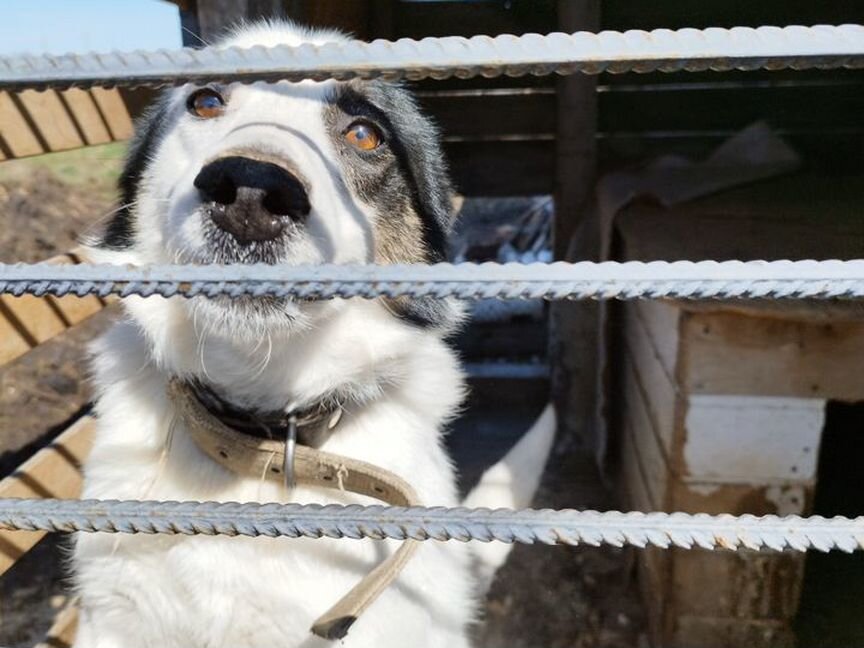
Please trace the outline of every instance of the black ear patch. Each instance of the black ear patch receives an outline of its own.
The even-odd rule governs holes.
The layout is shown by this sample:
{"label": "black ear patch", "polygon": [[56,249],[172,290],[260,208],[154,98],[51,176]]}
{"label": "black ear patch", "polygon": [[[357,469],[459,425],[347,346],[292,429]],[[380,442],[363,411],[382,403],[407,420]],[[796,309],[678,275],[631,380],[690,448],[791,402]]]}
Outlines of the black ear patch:
{"label": "black ear patch", "polygon": [[406,183],[413,209],[421,218],[429,262],[443,261],[446,257],[446,246],[453,219],[452,198],[454,191],[440,141],[440,133],[430,118],[421,112],[412,94],[404,86],[378,81],[372,81],[353,86],[353,91],[381,112],[391,134],[389,145],[398,162],[401,174]]}
{"label": "black ear patch", "polygon": [[[388,156],[380,162],[380,168],[352,168],[351,161],[346,161],[346,174],[357,192],[365,201],[375,206],[380,218],[387,219],[386,226],[379,224],[379,234],[383,235],[385,229],[389,249],[404,248],[404,253],[389,256],[388,262],[441,262],[447,258],[447,244],[453,221],[452,186],[440,142],[439,132],[430,119],[421,113],[413,96],[401,85],[377,81],[351,83],[343,87],[335,100],[335,107],[345,114],[372,118],[382,126],[387,136]],[[429,297],[389,299],[384,300],[392,313],[401,319],[421,327],[451,328],[460,318],[459,310],[446,300]],[[410,212],[413,218],[404,218],[404,212]]]}
{"label": "black ear patch", "polygon": [[164,96],[158,99],[136,122],[136,134],[130,144],[123,170],[118,181],[118,187],[120,198],[120,208],[111,216],[97,244],[98,247],[116,250],[124,250],[133,247],[135,236],[135,226],[134,205],[138,198],[140,182],[154,150],[164,136],[167,111],[167,104]]}

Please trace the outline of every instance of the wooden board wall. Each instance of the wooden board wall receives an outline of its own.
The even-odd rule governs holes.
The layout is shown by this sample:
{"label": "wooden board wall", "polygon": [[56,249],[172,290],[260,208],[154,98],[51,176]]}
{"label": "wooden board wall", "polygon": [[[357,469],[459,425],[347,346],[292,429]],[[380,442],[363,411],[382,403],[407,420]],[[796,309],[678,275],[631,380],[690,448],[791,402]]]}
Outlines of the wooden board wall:
{"label": "wooden board wall", "polygon": [[[620,467],[627,506],[635,509],[736,514],[808,514],[811,509],[816,481],[817,459],[827,399],[864,401],[864,381],[858,368],[864,352],[864,319],[827,323],[820,316],[810,322],[800,312],[746,313],[719,309],[690,311],[662,302],[632,303],[623,306],[623,323],[617,341],[623,351],[616,371],[620,377],[615,406],[619,411]],[[804,555],[670,550],[661,556],[654,552],[640,553],[640,583],[651,610],[652,632],[657,646],[794,646],[791,623],[796,613],[803,575]]]}
{"label": "wooden board wall", "polygon": [[29,90],[16,93],[0,92],[0,159],[11,159],[67,150],[129,139],[132,134],[132,118],[118,89],[96,88],[88,91],[74,89],[62,91],[37,91]]}

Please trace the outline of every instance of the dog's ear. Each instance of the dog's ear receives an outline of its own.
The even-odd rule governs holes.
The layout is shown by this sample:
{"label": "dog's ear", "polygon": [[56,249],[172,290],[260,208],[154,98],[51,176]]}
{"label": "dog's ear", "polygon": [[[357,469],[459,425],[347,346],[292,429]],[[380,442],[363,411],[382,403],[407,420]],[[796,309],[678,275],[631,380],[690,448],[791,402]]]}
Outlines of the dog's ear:
{"label": "dog's ear", "polygon": [[135,124],[135,136],[130,143],[123,169],[118,181],[119,207],[104,225],[103,229],[86,242],[94,248],[112,251],[124,251],[133,247],[135,239],[135,206],[138,196],[142,177],[156,147],[162,138],[165,128],[165,119],[167,111],[167,102],[163,96],[147,109]]}
{"label": "dog's ear", "polygon": [[[381,82],[370,82],[365,90],[372,101],[386,116],[388,127],[394,136],[389,143],[398,160],[411,195],[412,206],[423,226],[422,238],[427,262],[434,263],[447,260],[447,245],[455,217],[453,202],[454,191],[442,148],[439,130],[429,117],[423,114],[412,94],[401,85]],[[418,326],[452,330],[462,317],[462,309],[454,300],[431,298],[400,298],[387,301],[388,306],[397,316]]]}
{"label": "dog's ear", "polygon": [[373,82],[370,91],[373,102],[379,106],[387,117],[389,129],[396,135],[389,143],[399,161],[403,175],[407,178],[414,210],[419,215],[424,227],[424,240],[430,263],[446,260],[448,239],[454,220],[453,198],[454,192],[442,147],[439,129],[428,116],[422,113],[413,95],[401,85],[379,82]]}

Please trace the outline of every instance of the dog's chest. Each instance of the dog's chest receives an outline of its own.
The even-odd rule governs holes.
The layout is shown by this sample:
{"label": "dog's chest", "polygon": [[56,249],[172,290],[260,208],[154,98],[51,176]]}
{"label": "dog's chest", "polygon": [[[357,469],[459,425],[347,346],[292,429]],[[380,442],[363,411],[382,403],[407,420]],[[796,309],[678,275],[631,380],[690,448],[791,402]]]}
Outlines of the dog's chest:
{"label": "dog's chest", "polygon": [[[349,541],[224,538],[123,538],[119,543],[97,535],[80,539],[79,554],[101,553],[100,561],[85,561],[79,577],[91,600],[98,600],[101,608],[112,612],[101,620],[130,637],[129,645],[158,645],[170,648],[261,646],[267,645],[314,646],[320,643],[309,633],[313,620],[354,585],[393,548],[373,541]],[[410,638],[413,645],[438,646],[468,620],[465,613],[470,608],[466,578],[468,567],[464,546],[423,545],[396,585],[384,593],[351,629],[346,645],[364,647],[396,646]],[[429,587],[431,576],[445,585],[439,590]],[[439,628],[439,619],[450,619],[451,623]]]}
{"label": "dog's chest", "polygon": [[[377,541],[200,537],[119,537],[83,534],[77,541],[74,562],[84,608],[81,647],[117,646],[98,637],[123,637],[118,645],[190,648],[334,645],[311,636],[310,624],[350,590],[384,558],[387,546]],[[235,476],[202,453],[189,436],[167,397],[165,375],[150,367],[138,336],[121,326],[103,342],[96,375],[99,388],[97,438],[86,468],[84,497],[124,499],[373,503],[368,499],[332,490],[301,488],[289,493],[278,482]],[[441,419],[455,408],[461,395],[460,381],[449,355],[437,352],[417,365],[422,368],[414,380],[411,365],[402,391],[391,390],[357,415],[344,417],[324,450],[380,466],[409,480],[425,505],[456,505],[454,472],[439,442]],[[344,645],[356,648],[388,648],[398,646],[461,646],[474,610],[468,550],[459,544],[425,543],[396,582],[385,591],[351,629]]]}
{"label": "dog's chest", "polygon": [[[98,606],[99,627],[114,626],[111,632],[141,636],[141,644],[183,648],[248,647],[270,645],[315,646],[320,644],[309,632],[314,620],[332,606],[399,545],[395,542],[314,539],[144,536],[124,537],[81,535],[75,553],[78,582],[86,601]],[[377,599],[351,630],[346,645],[361,648],[397,646],[407,638],[417,638],[413,645],[439,646],[454,642],[472,615],[469,557],[465,545],[425,543],[393,586]],[[179,427],[175,427],[170,453],[160,461],[137,464],[118,452],[114,464],[96,463],[87,480],[87,495],[142,499],[249,501],[288,500],[279,483],[237,478],[201,454]],[[428,499],[430,492],[449,494],[451,476],[430,450],[413,471]],[[300,487],[289,498],[301,502],[369,503],[369,499],[345,493]],[[436,620],[451,619],[443,629]]]}

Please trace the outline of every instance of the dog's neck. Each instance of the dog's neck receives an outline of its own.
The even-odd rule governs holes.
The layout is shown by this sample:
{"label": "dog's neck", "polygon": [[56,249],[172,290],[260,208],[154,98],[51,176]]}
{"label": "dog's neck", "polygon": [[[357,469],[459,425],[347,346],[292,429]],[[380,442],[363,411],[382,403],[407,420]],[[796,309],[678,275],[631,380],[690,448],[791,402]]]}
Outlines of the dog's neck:
{"label": "dog's neck", "polygon": [[186,380],[198,380],[210,386],[223,399],[239,409],[265,413],[307,408],[327,398],[336,398],[350,413],[428,374],[429,362],[448,364],[449,356],[428,332],[400,323],[378,304],[361,301],[332,304],[326,318],[320,318],[305,330],[285,332],[277,329],[254,341],[250,335],[235,335],[237,327],[216,325],[204,319],[197,320],[185,302],[133,300],[127,306],[147,336],[152,362],[167,379],[176,376]]}
{"label": "dog's neck", "polygon": [[195,380],[188,382],[192,394],[211,415],[233,430],[252,437],[274,440],[284,440],[291,426],[295,426],[297,442],[303,445],[315,448],[321,447],[334,432],[342,418],[344,410],[338,397],[328,394],[316,402],[299,407],[287,406],[280,410],[263,411],[235,405],[219,393],[216,388],[201,381]]}

